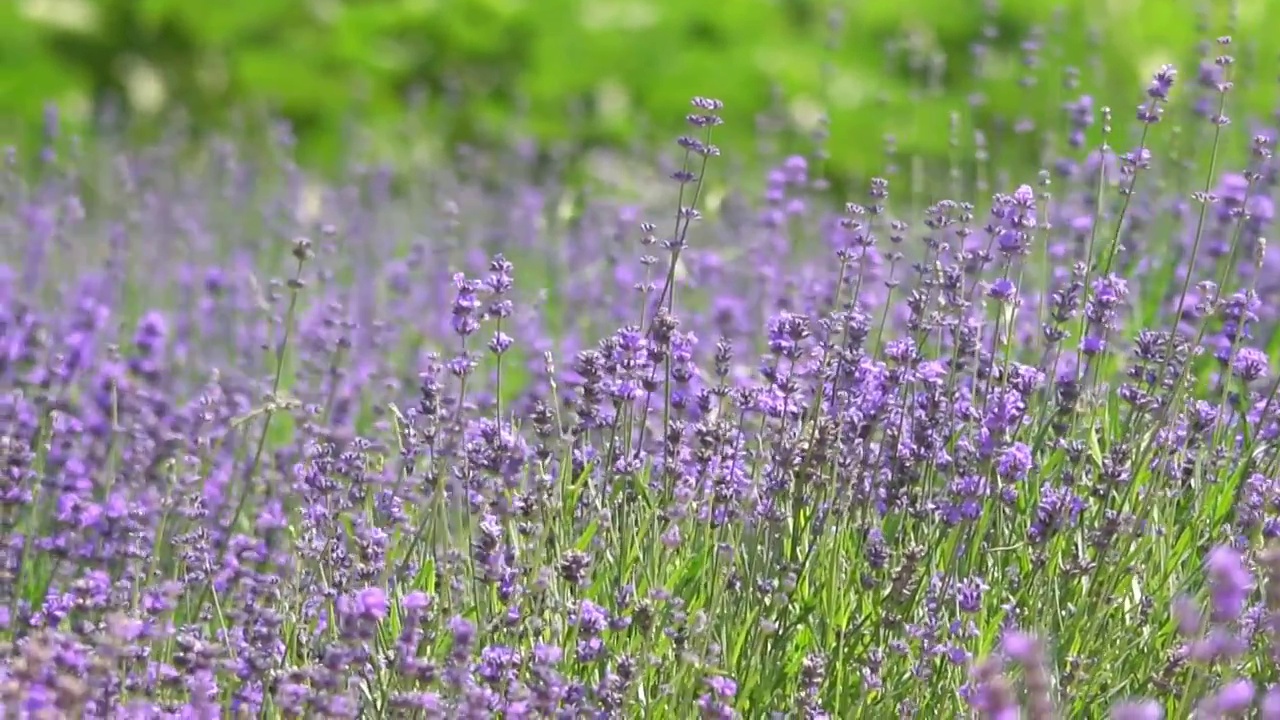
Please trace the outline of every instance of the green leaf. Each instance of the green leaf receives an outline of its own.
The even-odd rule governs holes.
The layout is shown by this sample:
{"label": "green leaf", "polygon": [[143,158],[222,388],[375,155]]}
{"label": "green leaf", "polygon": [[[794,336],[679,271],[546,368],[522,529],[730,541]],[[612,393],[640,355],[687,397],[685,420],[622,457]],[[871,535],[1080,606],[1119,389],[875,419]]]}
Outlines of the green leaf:
{"label": "green leaf", "polygon": [[599,529],[599,519],[593,519],[584,529],[575,542],[575,548],[579,551],[584,551],[589,548]]}

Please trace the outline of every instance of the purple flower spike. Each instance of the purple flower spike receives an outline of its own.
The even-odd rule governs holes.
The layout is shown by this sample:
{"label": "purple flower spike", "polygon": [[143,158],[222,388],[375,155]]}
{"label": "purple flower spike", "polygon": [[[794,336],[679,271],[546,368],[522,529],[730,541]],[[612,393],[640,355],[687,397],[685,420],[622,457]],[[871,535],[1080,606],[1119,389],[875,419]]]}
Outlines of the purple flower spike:
{"label": "purple flower spike", "polygon": [[1219,623],[1231,621],[1239,617],[1253,588],[1253,577],[1245,566],[1239,553],[1226,546],[1218,546],[1211,551],[1205,562],[1206,569],[1209,579],[1211,616],[1212,622]]}

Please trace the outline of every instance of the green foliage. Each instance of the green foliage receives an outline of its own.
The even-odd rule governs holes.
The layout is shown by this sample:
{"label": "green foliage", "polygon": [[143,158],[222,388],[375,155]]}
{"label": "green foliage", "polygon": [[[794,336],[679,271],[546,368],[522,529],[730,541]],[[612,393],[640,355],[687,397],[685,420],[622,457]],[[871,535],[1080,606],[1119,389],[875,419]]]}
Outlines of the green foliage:
{"label": "green foliage", "polygon": [[[967,145],[976,127],[999,139],[993,152],[1037,158],[1042,148],[1018,141],[1009,129],[1020,118],[1053,125],[1062,99],[1060,52],[1095,58],[1080,77],[1125,122],[1148,73],[1161,62],[1186,58],[1203,35],[1190,2],[1068,0],[1063,4],[1009,3],[986,10],[978,1],[851,2],[837,32],[829,20],[836,0],[748,0],[731,4],[674,0],[264,0],[19,0],[0,4],[0,115],[19,120],[0,126],[0,137],[14,138],[37,127],[42,106],[52,100],[81,121],[115,96],[143,120],[161,108],[184,107],[198,130],[229,123],[231,107],[281,112],[294,123],[306,160],[332,163],[353,140],[344,129],[354,117],[371,130],[378,150],[386,158],[405,159],[408,139],[439,149],[461,143],[494,143],[529,137],[551,142],[572,141],[576,150],[666,139],[675,131],[670,115],[696,93],[721,97],[737,120],[720,140],[728,147],[749,148],[758,132],[748,118],[772,110],[787,121],[783,140],[806,148],[804,133],[824,108],[830,112],[834,174],[865,175],[882,166],[881,139],[892,132],[902,153],[936,161],[948,156],[953,111],[962,114],[957,133]],[[1280,12],[1257,0],[1234,4],[1239,23],[1280,29]],[[1055,50],[1030,71],[1023,69],[1020,45],[1037,31],[1053,35]],[[1220,31],[1229,24],[1226,3],[1199,24]],[[980,69],[970,49],[995,29]],[[1242,88],[1258,112],[1271,88]],[[1031,107],[1020,83],[1030,73],[1040,87]],[[1244,47],[1236,53],[1246,65],[1259,54]],[[980,86],[984,102],[969,103]]]}

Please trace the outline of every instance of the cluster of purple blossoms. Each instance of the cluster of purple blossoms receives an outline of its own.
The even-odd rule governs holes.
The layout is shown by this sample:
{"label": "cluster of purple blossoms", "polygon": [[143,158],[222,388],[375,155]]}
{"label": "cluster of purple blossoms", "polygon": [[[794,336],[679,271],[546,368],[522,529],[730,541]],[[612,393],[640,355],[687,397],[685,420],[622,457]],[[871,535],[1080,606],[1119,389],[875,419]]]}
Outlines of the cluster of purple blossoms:
{"label": "cluster of purple blossoms", "polygon": [[[1260,120],[1243,142],[1228,128],[1235,66],[1223,37],[1206,47],[1198,81],[1185,89],[1171,66],[1157,70],[1136,113],[1114,114],[1068,73],[1063,137],[1046,132],[1042,170],[1011,165],[966,183],[957,128],[952,172],[940,183],[891,161],[852,201],[832,201],[821,133],[815,152],[770,159],[761,193],[727,172],[715,134],[729,111],[717,100],[696,97],[663,187],[676,205],[550,184],[522,152],[460,153],[452,173],[355,165],[334,185],[295,164],[287,131],[269,155],[212,140],[191,170],[178,139],[127,152],[103,139],[97,155],[43,151],[29,173],[15,153],[0,178],[0,516],[0,717],[285,717],[556,718],[579,717],[1094,717],[1112,702],[1112,718],[1280,716],[1280,381],[1270,368],[1280,321],[1275,255],[1266,252],[1280,172],[1272,164],[1273,131]],[[1039,36],[1021,44],[1025,87],[1039,82]],[[975,165],[988,167],[989,139],[972,137]],[[1187,155],[1213,147],[1207,171]]]}

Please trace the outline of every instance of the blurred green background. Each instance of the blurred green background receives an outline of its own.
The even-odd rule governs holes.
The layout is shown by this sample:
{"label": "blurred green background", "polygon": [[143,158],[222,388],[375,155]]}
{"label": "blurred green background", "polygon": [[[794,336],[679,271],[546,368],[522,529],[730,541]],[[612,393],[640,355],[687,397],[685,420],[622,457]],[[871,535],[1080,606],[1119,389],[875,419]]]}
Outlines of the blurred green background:
{"label": "blurred green background", "polygon": [[[1117,123],[1128,121],[1152,70],[1164,62],[1179,60],[1184,84],[1195,80],[1196,43],[1238,28],[1239,94],[1255,114],[1268,113],[1275,92],[1274,54],[1263,42],[1280,32],[1280,3],[1170,0],[1064,0],[1060,3],[956,0],[732,0],[214,0],[0,0],[0,139],[11,143],[38,133],[46,101],[56,101],[64,120],[76,124],[113,112],[142,134],[179,108],[196,131],[224,127],[242,111],[279,113],[292,120],[303,161],[330,169],[356,141],[349,128],[365,128],[359,148],[385,160],[428,159],[460,142],[488,145],[535,139],[549,144],[572,140],[574,150],[651,144],[674,136],[691,95],[719,96],[727,104],[721,147],[745,155],[764,135],[803,151],[824,108],[830,115],[831,172],[862,177],[884,165],[884,135],[893,133],[899,151],[929,160],[947,157],[952,112],[960,112],[959,134],[969,143],[975,128],[985,130],[994,152],[1038,157],[1047,136],[1016,127],[1060,128],[1062,102],[1086,92],[1117,108]],[[1068,65],[1079,70],[1080,89],[1062,88]],[[761,117],[770,118],[775,132],[760,134]]]}

